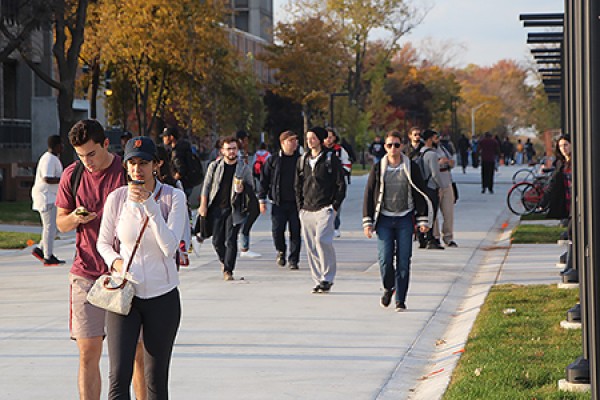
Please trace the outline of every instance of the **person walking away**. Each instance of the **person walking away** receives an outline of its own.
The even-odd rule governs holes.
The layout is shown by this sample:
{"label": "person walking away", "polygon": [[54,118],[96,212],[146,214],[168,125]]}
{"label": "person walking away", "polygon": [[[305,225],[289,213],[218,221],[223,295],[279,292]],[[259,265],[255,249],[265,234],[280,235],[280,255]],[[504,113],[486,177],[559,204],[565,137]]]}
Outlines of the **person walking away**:
{"label": "person walking away", "polygon": [[[442,183],[439,189],[439,211],[433,225],[433,235],[437,243],[441,243],[442,240],[447,247],[459,247],[454,240],[453,231],[454,213],[454,209],[456,201],[454,191],[452,184],[452,175],[451,171],[455,165],[455,161],[449,151],[442,143],[438,135],[434,135],[433,145],[437,152],[439,158],[438,160],[440,172],[440,179]],[[440,214],[443,218],[443,222],[441,234],[440,233]]]}
{"label": "person walking away", "polygon": [[343,169],[337,156],[324,148],[324,142],[329,134],[323,127],[313,127],[307,131],[305,136],[309,151],[298,160],[295,184],[296,200],[301,222],[303,239],[306,247],[308,263],[315,286],[312,290],[313,293],[328,293],[334,283],[336,272],[336,258],[333,240],[335,214],[340,207],[346,195],[346,186]]}
{"label": "person walking away", "polygon": [[530,138],[528,138],[524,146],[525,153],[527,158],[527,163],[531,165],[533,161],[533,157],[535,156],[535,150],[532,143]]}
{"label": "person walking away", "polygon": [[180,181],[183,185],[186,198],[190,197],[195,186],[201,182],[202,177],[197,175],[202,171],[193,171],[191,163],[192,157],[192,148],[190,143],[186,140],[180,137],[177,128],[171,127],[167,127],[161,135],[164,145],[171,153],[171,161],[172,175],[175,179]]}
{"label": "person walking away", "polygon": [[468,159],[469,151],[471,148],[471,146],[467,137],[463,134],[462,134],[458,142],[458,144],[461,166],[462,166],[463,174],[466,174],[466,169],[468,165]]}
{"label": "person walking away", "polygon": [[[124,171],[120,156],[108,153],[109,140],[105,135],[103,127],[95,120],[81,120],[72,127],[69,133],[69,140],[80,160],[67,167],[61,176],[56,200],[57,212],[57,226],[59,231],[66,232],[76,229],[76,253],[69,276],[70,286],[70,316],[69,325],[71,338],[76,341],[79,352],[79,363],[78,386],[81,399],[100,399],[101,387],[100,361],[105,333],[105,319],[106,311],[87,302],[87,294],[98,277],[108,272],[108,268],[96,247],[105,201],[109,194],[126,183]],[[143,345],[140,341],[137,345],[134,376],[134,389],[137,399],[146,399],[143,360]]]}
{"label": "person walking away", "polygon": [[498,142],[492,137],[491,133],[486,132],[483,139],[478,144],[478,154],[480,155],[482,168],[481,170],[482,188],[482,193],[485,193],[486,189],[492,194],[494,193],[493,189],[496,160],[500,153]]}
{"label": "person walking away", "polygon": [[[331,128],[327,128],[328,136],[324,142],[324,146],[331,151],[335,152],[334,153],[341,162],[345,177],[351,174],[352,165],[348,154],[344,148],[339,144],[339,138],[336,132]],[[336,213],[336,217],[334,223],[334,237],[337,238],[341,236],[340,225],[341,227],[341,205]]]}
{"label": "person walking away", "polygon": [[261,174],[259,193],[260,210],[262,214],[266,214],[267,204],[267,197],[271,202],[272,234],[275,248],[277,252],[276,261],[280,267],[285,267],[287,250],[285,236],[286,224],[289,231],[289,255],[287,259],[290,270],[298,270],[301,241],[301,231],[299,215],[296,203],[296,197],[294,183],[297,163],[300,156],[297,151],[298,143],[297,135],[291,131],[285,131],[279,137],[281,149],[278,153],[267,159]]}
{"label": "person walking away", "polygon": [[66,262],[57,258],[54,254],[54,243],[57,231],[56,219],[57,211],[55,204],[61,175],[63,171],[63,167],[59,157],[63,147],[59,135],[50,135],[47,140],[48,147],[46,152],[39,159],[37,165],[34,184],[32,188],[31,194],[33,202],[31,208],[39,213],[42,223],[42,235],[39,247],[34,247],[31,254],[41,261],[44,266],[54,266],[63,264]]}
{"label": "person walking away", "polygon": [[[154,142],[148,137],[133,137],[126,145],[124,159],[127,172],[132,179],[128,186],[117,189],[108,196],[103,213],[97,247],[106,265],[110,265],[113,274],[124,276],[125,264],[131,262],[128,274],[135,289],[131,310],[127,316],[107,311],[107,332],[110,367],[110,383],[108,399],[125,399],[129,397],[134,365],[135,349],[141,333],[144,345],[148,397],[152,399],[167,399],[170,362],[175,338],[180,324],[181,308],[178,286],[179,282],[175,257],[184,230],[188,229],[187,199],[183,191],[162,183],[157,178],[159,166]],[[119,243],[118,249],[114,248],[116,239]]]}
{"label": "person walking away", "polygon": [[[439,158],[436,150],[433,145],[434,137],[439,135],[437,132],[427,128],[421,135],[423,142],[423,146],[420,151],[419,161],[417,162],[420,167],[422,175],[425,182],[426,189],[426,193],[429,197],[432,203],[433,219],[435,222],[439,207],[439,190],[444,186],[440,175]],[[445,248],[433,237],[433,233],[430,229],[426,234],[419,232],[419,236],[420,248],[442,250]]]}
{"label": "person walking away", "polygon": [[[170,158],[168,152],[164,146],[160,145],[156,147],[156,156],[158,164],[157,174],[157,178],[160,182],[174,187],[184,191],[183,185],[180,180],[176,180],[172,175],[172,170],[170,166]],[[189,264],[188,250],[192,243],[191,226],[188,221],[187,229],[185,229],[180,243],[178,266],[188,266]],[[194,242],[195,245],[199,247],[200,243]],[[197,247],[193,249],[197,254]]]}
{"label": "person walking away", "polygon": [[[258,258],[262,256],[261,254],[250,250],[250,232],[252,227],[260,214],[260,209],[258,200],[255,195],[249,195],[248,216],[245,223],[240,227],[241,235],[240,258]],[[238,140],[240,148],[239,151],[239,156],[243,163],[252,166],[254,165],[249,163],[250,158],[249,151],[249,136],[247,132],[242,130],[236,132],[236,139]]]}
{"label": "person walking away", "polygon": [[125,147],[127,142],[132,138],[132,134],[129,131],[125,131],[121,134],[120,139],[120,143],[121,147],[119,151],[117,151],[117,154],[122,158],[123,158]]}
{"label": "person walking away", "polygon": [[365,236],[370,239],[375,231],[377,236],[379,266],[384,292],[380,300],[381,307],[388,307],[395,292],[396,311],[401,312],[406,310],[406,300],[409,284],[412,252],[413,218],[415,218],[420,232],[427,233],[433,221],[433,213],[431,201],[426,194],[426,188],[418,165],[407,156],[402,154],[403,141],[400,133],[396,131],[386,133],[385,144],[387,156],[372,167],[364,193],[363,212],[363,227]]}
{"label": "person walking away", "polygon": [[244,197],[254,193],[252,173],[248,165],[238,158],[239,145],[236,137],[230,136],[220,140],[222,157],[209,164],[202,189],[200,206],[198,210],[199,215],[211,219],[213,228],[212,241],[215,250],[221,263],[224,280],[229,281],[234,280],[233,274],[235,267],[237,255],[237,245],[238,235],[241,227],[248,217],[247,203],[243,204]]}
{"label": "person walking away", "polygon": [[505,166],[512,165],[513,163],[514,144],[510,141],[508,137],[505,137],[503,142],[502,145],[502,151],[504,158],[504,164]]}
{"label": "person walking away", "polygon": [[524,147],[520,138],[517,140],[516,151],[516,162],[518,165],[522,165],[523,164],[524,154]]}
{"label": "person walking away", "polygon": [[478,143],[479,145],[479,140],[477,136],[476,136],[472,138],[471,143],[471,149],[472,164],[473,168],[478,168],[480,163],[479,154]]}
{"label": "person walking away", "polygon": [[385,155],[385,151],[384,144],[380,136],[376,135],[373,142],[370,145],[368,150],[371,155],[373,156],[374,160],[373,162],[375,163],[379,162],[381,158]]}
{"label": "person walking away", "polygon": [[261,173],[263,166],[269,157],[271,157],[271,153],[267,149],[266,143],[261,143],[253,158],[252,167],[253,176],[255,180],[255,188],[259,188],[260,183],[260,179]]}

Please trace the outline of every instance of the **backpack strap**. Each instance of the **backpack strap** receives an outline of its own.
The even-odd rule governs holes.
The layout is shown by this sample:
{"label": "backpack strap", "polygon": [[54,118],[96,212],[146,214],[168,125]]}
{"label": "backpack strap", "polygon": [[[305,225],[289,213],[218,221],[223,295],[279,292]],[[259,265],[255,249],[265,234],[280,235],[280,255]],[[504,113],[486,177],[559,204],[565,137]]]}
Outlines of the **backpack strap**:
{"label": "backpack strap", "polygon": [[76,165],[75,166],[72,174],[70,178],[70,181],[71,193],[75,203],[76,203],[76,197],[77,193],[82,177],[82,175],[84,171],[84,166],[82,162],[80,161],[76,161]]}

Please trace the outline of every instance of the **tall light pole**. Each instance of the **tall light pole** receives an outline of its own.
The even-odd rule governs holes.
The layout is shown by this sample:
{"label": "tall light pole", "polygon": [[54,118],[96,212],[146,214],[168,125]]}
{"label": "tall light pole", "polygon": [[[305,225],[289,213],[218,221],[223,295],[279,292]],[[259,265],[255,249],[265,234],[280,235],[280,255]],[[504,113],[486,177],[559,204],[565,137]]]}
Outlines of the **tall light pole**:
{"label": "tall light pole", "polygon": [[472,130],[472,134],[471,138],[473,139],[475,136],[475,112],[480,108],[489,103],[490,102],[484,102],[471,109],[471,116]]}

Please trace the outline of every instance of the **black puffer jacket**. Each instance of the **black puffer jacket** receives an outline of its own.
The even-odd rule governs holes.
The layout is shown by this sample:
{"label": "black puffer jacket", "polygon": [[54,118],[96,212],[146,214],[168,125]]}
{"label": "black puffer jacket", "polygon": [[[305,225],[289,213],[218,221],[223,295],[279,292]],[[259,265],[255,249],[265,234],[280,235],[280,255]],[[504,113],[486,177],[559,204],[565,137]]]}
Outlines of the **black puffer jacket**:
{"label": "black puffer jacket", "polygon": [[327,206],[332,205],[335,211],[338,211],[346,195],[346,185],[344,177],[344,172],[340,160],[330,151],[323,149],[313,169],[309,164],[310,153],[306,153],[300,157],[298,161],[295,185],[296,193],[296,199],[298,210],[317,211]]}

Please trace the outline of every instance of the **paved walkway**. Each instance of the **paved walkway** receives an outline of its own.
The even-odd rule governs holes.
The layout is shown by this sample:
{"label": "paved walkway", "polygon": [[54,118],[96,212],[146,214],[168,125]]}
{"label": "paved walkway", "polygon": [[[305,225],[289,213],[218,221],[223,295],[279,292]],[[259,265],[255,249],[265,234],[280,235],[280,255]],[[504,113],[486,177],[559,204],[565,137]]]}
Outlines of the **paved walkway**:
{"label": "paved walkway", "polygon": [[[362,193],[367,177],[354,178],[342,212],[342,237],[335,242],[338,260],[338,276],[330,295],[310,295],[312,284],[303,253],[299,272],[277,267],[270,234],[270,220],[261,215],[252,233],[252,249],[263,254],[260,259],[239,259],[235,282],[223,282],[212,246],[205,243],[198,256],[191,255],[191,266],[181,271],[183,316],[175,347],[171,370],[171,398],[178,399],[435,399],[442,395],[485,295],[494,282],[541,283],[558,283],[558,269],[554,266],[562,249],[557,246],[509,246],[508,233],[517,220],[506,211],[505,198],[515,167],[503,167],[497,175],[496,195],[480,194],[479,171],[470,169],[467,174],[455,173],[461,197],[456,210],[456,240],[461,247],[439,251],[414,249],[407,312],[401,313],[379,307],[380,281],[376,257],[376,240],[364,239],[361,226]],[[0,253],[0,385],[3,399],[75,399],[78,356],[76,345],[68,339],[68,267],[43,267],[27,251]],[[74,249],[72,236],[67,235],[59,244],[56,252],[59,257],[71,261]],[[105,349],[102,364],[105,399],[108,363]]]}

